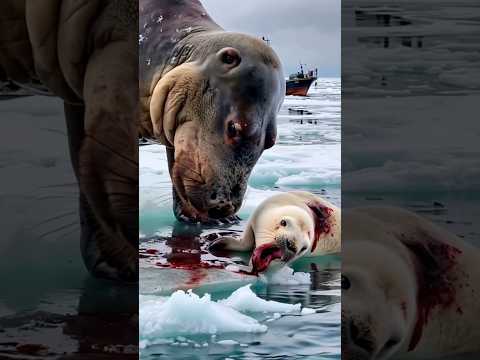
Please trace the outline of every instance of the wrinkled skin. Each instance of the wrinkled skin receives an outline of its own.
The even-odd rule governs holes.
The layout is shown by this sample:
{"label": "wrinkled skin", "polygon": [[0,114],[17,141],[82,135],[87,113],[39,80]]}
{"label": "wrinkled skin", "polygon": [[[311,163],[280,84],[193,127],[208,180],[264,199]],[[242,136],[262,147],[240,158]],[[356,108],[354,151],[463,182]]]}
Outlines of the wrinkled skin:
{"label": "wrinkled skin", "polygon": [[136,26],[139,6],[136,1],[64,0],[27,1],[5,0],[0,3],[0,74],[7,79],[36,93],[41,87],[41,93],[58,96],[64,100],[71,159],[80,188],[81,246],[84,261],[89,271],[96,276],[135,282],[138,278],[138,134],[137,126],[138,106],[138,60]]}
{"label": "wrinkled skin", "polygon": [[[140,28],[145,38],[140,47],[141,59],[149,59],[148,65],[141,65],[142,128],[144,136],[152,138],[166,145],[170,172],[173,185],[174,211],[179,220],[208,222],[212,220],[230,218],[239,210],[245,193],[248,179],[253,167],[264,150],[274,145],[276,137],[276,116],[283,101],[285,85],[280,61],[271,48],[261,40],[242,34],[225,32],[208,17],[198,1],[187,2],[183,1],[175,2],[142,0],[140,4]],[[172,42],[172,36],[173,29],[180,29],[178,39]],[[164,41],[162,53],[151,45]],[[173,14],[185,14],[180,19]]]}

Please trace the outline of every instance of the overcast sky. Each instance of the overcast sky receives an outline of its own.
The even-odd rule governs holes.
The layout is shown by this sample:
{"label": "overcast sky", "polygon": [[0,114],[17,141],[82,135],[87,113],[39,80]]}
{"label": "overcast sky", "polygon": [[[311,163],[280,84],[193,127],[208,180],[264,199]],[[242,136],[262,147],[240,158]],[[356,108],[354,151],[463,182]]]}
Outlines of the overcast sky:
{"label": "overcast sky", "polygon": [[320,77],[340,77],[340,50],[341,46],[340,27],[340,0],[200,0],[212,18],[226,30],[244,32],[258,37],[265,36],[271,40],[271,45],[281,58],[286,75],[297,71],[299,62],[306,63],[308,68],[318,68]]}

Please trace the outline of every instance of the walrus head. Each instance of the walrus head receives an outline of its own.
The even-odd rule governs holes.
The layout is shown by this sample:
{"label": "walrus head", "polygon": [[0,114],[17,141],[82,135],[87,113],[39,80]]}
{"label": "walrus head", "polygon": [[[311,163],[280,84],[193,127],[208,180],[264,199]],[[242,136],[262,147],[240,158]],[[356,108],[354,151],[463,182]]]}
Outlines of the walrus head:
{"label": "walrus head", "polygon": [[246,189],[248,178],[254,165],[264,150],[273,146],[276,138],[276,116],[284,99],[285,85],[281,64],[274,51],[261,40],[242,34],[217,31],[195,35],[195,47],[187,39],[183,45],[189,55],[184,63],[171,68],[154,84],[150,105],[150,114],[154,137],[167,146],[170,173],[174,189],[174,210],[177,217],[198,221],[224,218],[235,214],[240,208]]}

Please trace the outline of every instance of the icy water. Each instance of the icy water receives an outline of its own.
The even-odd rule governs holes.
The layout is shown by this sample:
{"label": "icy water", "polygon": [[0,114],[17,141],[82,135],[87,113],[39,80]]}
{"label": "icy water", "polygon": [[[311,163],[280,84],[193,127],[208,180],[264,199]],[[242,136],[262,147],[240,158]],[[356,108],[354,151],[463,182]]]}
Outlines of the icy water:
{"label": "icy water", "polygon": [[69,358],[94,359],[107,355],[122,359],[137,351],[137,330],[129,315],[137,311],[137,286],[124,286],[91,278],[85,269],[80,252],[80,231],[78,209],[78,191],[68,152],[67,139],[62,101],[55,98],[34,96],[17,98],[0,98],[1,135],[0,148],[0,177],[2,181],[0,192],[0,227],[2,231],[0,242],[0,358],[26,359],[31,358],[54,359],[64,356]]}
{"label": "icy water", "polygon": [[[292,266],[299,276],[287,276],[288,281],[266,282],[252,276],[239,273],[235,270],[248,263],[248,257],[228,254],[210,254],[207,250],[208,241],[225,232],[241,233],[249,216],[261,201],[278,192],[301,189],[315,193],[340,206],[340,79],[319,79],[316,86],[312,86],[308,97],[287,96],[278,118],[278,138],[275,146],[264,153],[252,172],[244,204],[239,212],[240,224],[212,228],[180,224],[175,220],[171,207],[171,185],[164,148],[157,145],[141,146],[140,153],[140,253],[141,258],[140,293],[140,351],[143,359],[226,359],[272,359],[276,358],[305,359],[340,358],[340,259],[335,256],[300,261]],[[258,306],[264,300],[273,301],[259,311]],[[281,307],[288,304],[295,307],[295,311],[287,311]],[[226,324],[236,324],[239,316],[246,316],[230,329]],[[230,301],[238,304],[233,308],[224,305]],[[192,288],[194,293],[181,292]],[[180,268],[171,269],[181,262]]]}

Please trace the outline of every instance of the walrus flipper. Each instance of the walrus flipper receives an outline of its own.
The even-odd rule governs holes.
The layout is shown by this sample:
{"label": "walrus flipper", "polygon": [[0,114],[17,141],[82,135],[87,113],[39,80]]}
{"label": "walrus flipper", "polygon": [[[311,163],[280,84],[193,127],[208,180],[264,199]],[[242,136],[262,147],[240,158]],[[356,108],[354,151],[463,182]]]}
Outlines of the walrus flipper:
{"label": "walrus flipper", "polygon": [[229,236],[220,237],[213,242],[209,247],[210,250],[219,250],[242,251],[250,251],[254,248],[255,244],[255,237],[251,226],[248,225],[242,237],[243,238],[236,238]]}

